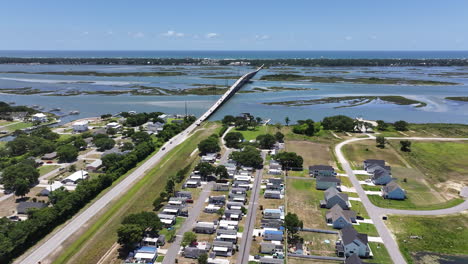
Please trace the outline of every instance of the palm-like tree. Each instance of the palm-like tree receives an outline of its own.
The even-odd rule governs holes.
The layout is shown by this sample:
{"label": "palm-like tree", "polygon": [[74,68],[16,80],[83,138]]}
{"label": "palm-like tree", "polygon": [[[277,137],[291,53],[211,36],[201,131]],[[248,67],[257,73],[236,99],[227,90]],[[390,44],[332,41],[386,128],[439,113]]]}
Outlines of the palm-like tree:
{"label": "palm-like tree", "polygon": [[289,126],[290,119],[288,118],[290,117],[286,117],[285,120],[286,125]]}

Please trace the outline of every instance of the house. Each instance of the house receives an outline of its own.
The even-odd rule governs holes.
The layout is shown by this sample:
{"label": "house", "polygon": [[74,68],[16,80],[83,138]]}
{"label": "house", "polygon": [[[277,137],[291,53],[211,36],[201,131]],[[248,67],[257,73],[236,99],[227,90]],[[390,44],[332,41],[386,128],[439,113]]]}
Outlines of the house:
{"label": "house", "polygon": [[140,244],[140,246],[149,246],[154,247],[163,246],[165,243],[165,237],[164,235],[160,235],[157,237],[144,237]]}
{"label": "house", "polygon": [[172,205],[176,205],[180,206],[185,205],[187,200],[189,199],[185,197],[171,197],[168,202],[168,204]]}
{"label": "house", "polygon": [[121,125],[117,122],[111,122],[107,124],[106,125],[106,129],[120,129],[121,127]]}
{"label": "house", "polygon": [[372,182],[377,185],[384,185],[392,181],[393,179],[389,171],[379,166],[378,167],[380,168],[376,168],[373,172],[373,174],[371,177]]}
{"label": "house", "polygon": [[114,148],[107,150],[105,150],[101,156],[102,157],[103,157],[110,154],[124,155],[125,154],[129,152],[122,152],[119,148],[115,147]]}
{"label": "house", "polygon": [[233,195],[231,194],[229,198],[230,201],[233,202],[240,202],[244,204],[246,203],[247,199],[246,194],[239,194]]}
{"label": "house", "polygon": [[382,188],[382,196],[386,199],[403,200],[406,198],[406,194],[405,190],[400,187],[396,182],[392,181]]}
{"label": "house", "polygon": [[52,152],[50,153],[44,154],[42,157],[43,160],[52,160],[56,158],[57,158],[57,154],[56,152]]}
{"label": "house", "polygon": [[188,191],[178,191],[175,193],[175,197],[183,198],[192,199],[192,193]]}
{"label": "house", "polygon": [[283,220],[279,219],[261,219],[261,227],[265,228],[269,228],[280,229],[283,225]]}
{"label": "house", "polygon": [[174,215],[178,216],[182,208],[181,206],[173,205],[167,205],[165,206],[164,206],[161,212],[164,214]]}
{"label": "house", "polygon": [[208,253],[211,246],[208,242],[197,242],[197,245],[195,246],[190,246],[183,249],[182,255],[187,258],[198,259],[199,256],[203,254],[207,254]]}
{"label": "house", "polygon": [[64,185],[59,181],[54,181],[53,183],[49,185],[50,186],[40,191],[39,195],[42,196],[48,196],[51,192],[56,190],[62,187]]}
{"label": "house", "polygon": [[251,177],[247,175],[234,175],[234,180],[240,182],[251,183]]}
{"label": "house", "polygon": [[216,258],[208,258],[207,263],[210,264],[230,264],[230,261],[228,259]]}
{"label": "house", "polygon": [[73,123],[72,126],[74,132],[83,132],[88,130],[89,129],[88,126],[89,122],[86,120],[82,120],[84,121],[78,121]]}
{"label": "house", "polygon": [[202,162],[206,162],[213,163],[216,161],[217,155],[216,153],[207,153],[207,154],[202,156],[201,159]]}
{"label": "house", "polygon": [[224,183],[214,183],[213,188],[214,191],[229,191],[230,185],[230,183],[228,182]]}
{"label": "house", "polygon": [[356,212],[355,212],[351,210],[344,210],[337,204],[335,204],[326,214],[326,220],[328,224],[332,224],[333,228],[337,229],[341,229],[347,226],[352,225],[352,223],[356,223]]}
{"label": "house", "polygon": [[21,202],[19,203],[18,203],[16,211],[17,211],[17,214],[26,215],[29,210],[32,209],[39,209],[47,207],[47,205],[46,203],[36,202]]}
{"label": "house", "polygon": [[192,230],[196,233],[213,234],[216,230],[215,224],[212,222],[197,222]]}
{"label": "house", "polygon": [[260,253],[265,254],[273,254],[278,251],[283,251],[283,245],[280,243],[265,242],[261,242],[260,245]]}
{"label": "house", "polygon": [[239,221],[233,220],[221,220],[219,223],[219,225],[220,229],[231,230],[238,230]]}
{"label": "house", "polygon": [[64,184],[70,184],[75,185],[79,183],[77,182],[84,180],[88,178],[88,172],[83,170],[79,170],[70,175],[61,181]]}
{"label": "house", "polygon": [[86,170],[95,172],[100,168],[102,167],[102,160],[100,159],[98,159],[94,161],[86,166]]}
{"label": "house", "polygon": [[167,227],[169,227],[175,224],[176,222],[176,215],[171,214],[159,213],[158,216],[161,222],[162,223]]}
{"label": "house", "polygon": [[363,162],[363,166],[364,170],[366,170],[367,172],[368,167],[369,169],[371,165],[378,165],[382,167],[386,166],[385,165],[385,161],[383,160],[372,159],[368,159]]}
{"label": "house", "polygon": [[201,182],[199,180],[195,179],[188,179],[185,185],[188,188],[197,188],[197,187],[201,186]]}
{"label": "house", "polygon": [[282,210],[278,209],[265,209],[263,212],[263,218],[266,219],[279,219],[284,218],[284,214]]}
{"label": "house", "polygon": [[226,207],[229,209],[237,210],[241,210],[242,208],[243,206],[244,208],[244,203],[240,202],[233,202],[229,201],[231,202],[227,202]]}
{"label": "house", "polygon": [[336,205],[338,205],[343,209],[345,210],[349,208],[348,195],[343,193],[340,193],[336,188],[332,187],[331,187],[324,192],[324,200],[321,200],[320,203],[321,207],[324,207],[329,209]]}
{"label": "house", "polygon": [[146,125],[147,130],[153,133],[158,133],[162,131],[163,129],[164,124],[159,122],[148,122]]}
{"label": "house", "polygon": [[368,238],[367,234],[358,233],[352,226],[348,226],[340,230],[340,240],[336,242],[336,252],[339,257],[348,257],[356,253],[359,257],[368,257],[370,253],[370,249],[368,245]]}
{"label": "house", "polygon": [[319,190],[326,190],[331,187],[336,188],[340,188],[341,182],[342,181],[338,178],[333,176],[318,176],[316,179],[316,189]]}
{"label": "house", "polygon": [[264,240],[271,240],[282,241],[283,239],[283,231],[277,230],[265,230],[264,233]]}
{"label": "house", "polygon": [[314,166],[309,166],[309,176],[316,178],[316,177],[321,176],[328,177],[332,177],[336,176],[336,173],[333,167],[328,165],[312,165]]}
{"label": "house", "polygon": [[102,128],[94,128],[93,131],[93,136],[100,135],[98,134],[106,135],[107,133],[106,129]]}
{"label": "house", "polygon": [[133,263],[152,263],[156,260],[157,256],[157,248],[155,247],[148,246],[144,246],[134,251],[134,262],[130,262]]}
{"label": "house", "polygon": [[223,218],[227,220],[236,220],[240,221],[242,218],[242,211],[240,210],[225,210]]}
{"label": "house", "polygon": [[37,113],[33,115],[32,116],[32,122],[41,122],[39,123],[47,122],[47,115],[46,115],[42,113]]}
{"label": "house", "polygon": [[247,190],[251,189],[250,188],[250,182],[238,181],[234,181],[233,183],[233,187],[245,188]]}
{"label": "house", "polygon": [[281,199],[281,191],[275,190],[265,190],[264,194],[264,198],[269,199]]}
{"label": "house", "polygon": [[260,264],[284,264],[284,259],[264,257],[261,257],[259,261]]}
{"label": "house", "polygon": [[246,194],[246,189],[244,188],[239,187],[235,187],[231,189],[230,194],[230,195],[233,194],[235,195],[240,194]]}
{"label": "house", "polygon": [[217,256],[221,256],[228,257],[232,256],[232,253],[234,246],[233,242],[215,240],[213,243],[212,249],[213,253]]}
{"label": "house", "polygon": [[217,231],[217,235],[216,240],[221,241],[227,241],[236,244],[238,239],[237,236],[237,230],[228,230],[220,229],[218,230]]}
{"label": "house", "polygon": [[226,202],[226,197],[225,195],[221,195],[219,196],[209,196],[208,201],[210,204],[219,205],[224,205]]}
{"label": "house", "polygon": [[282,183],[274,182],[268,182],[266,185],[266,189],[269,190],[282,190],[284,189],[284,185]]}
{"label": "house", "polygon": [[204,212],[209,213],[216,213],[222,208],[219,206],[217,206],[213,204],[209,204],[209,205],[205,207]]}
{"label": "house", "polygon": [[385,169],[390,172],[391,172],[391,167],[389,166],[383,166],[376,164],[369,164],[371,165],[367,166],[366,171],[367,173],[371,174],[377,169],[381,169],[381,168]]}
{"label": "house", "polygon": [[368,262],[363,262],[356,253],[354,254],[353,254],[347,258],[346,259],[344,262],[344,264],[365,264]]}
{"label": "house", "polygon": [[280,169],[274,169],[270,168],[268,171],[268,174],[275,175],[280,175],[282,174],[282,170]]}

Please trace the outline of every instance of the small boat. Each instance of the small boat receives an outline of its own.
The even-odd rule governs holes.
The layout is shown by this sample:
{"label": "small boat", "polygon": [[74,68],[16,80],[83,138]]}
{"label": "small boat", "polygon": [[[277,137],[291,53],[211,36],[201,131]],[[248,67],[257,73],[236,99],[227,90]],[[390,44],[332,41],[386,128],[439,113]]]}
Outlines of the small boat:
{"label": "small boat", "polygon": [[51,111],[61,111],[61,108],[55,107],[57,108],[53,108],[49,111],[53,112]]}
{"label": "small boat", "polygon": [[69,115],[78,115],[80,112],[76,110],[72,111],[71,112],[70,110]]}

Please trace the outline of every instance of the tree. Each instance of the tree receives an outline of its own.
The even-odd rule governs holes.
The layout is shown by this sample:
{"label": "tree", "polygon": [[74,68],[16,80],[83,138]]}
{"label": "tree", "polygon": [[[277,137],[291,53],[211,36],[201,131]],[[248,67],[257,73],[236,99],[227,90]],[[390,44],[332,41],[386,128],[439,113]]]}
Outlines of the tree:
{"label": "tree", "polygon": [[385,137],[381,136],[377,136],[376,139],[376,141],[377,147],[381,148],[385,148],[385,144],[386,142]]}
{"label": "tree", "polygon": [[212,175],[215,171],[215,167],[211,164],[207,162],[200,162],[195,168],[195,170],[199,171],[199,173],[202,179],[205,180],[206,180],[208,176]]}
{"label": "tree", "polygon": [[276,127],[278,131],[280,131],[282,127],[282,124],[278,122],[278,123],[275,124],[275,128]]}
{"label": "tree", "polygon": [[94,145],[98,148],[99,151],[103,151],[108,150],[113,148],[115,144],[115,142],[113,139],[106,137],[101,137],[94,140],[93,141]]}
{"label": "tree", "polygon": [[277,133],[276,131],[275,137],[276,141],[281,142],[281,143],[284,142],[284,136],[285,138],[284,134],[278,131]]}
{"label": "tree", "polygon": [[211,136],[206,139],[201,141],[198,145],[198,147],[199,151],[203,154],[210,153],[215,153],[220,151],[221,149],[219,145],[219,140],[216,138]]}
{"label": "tree", "polygon": [[78,156],[78,152],[77,148],[71,145],[64,145],[57,148],[57,155],[60,163],[61,162],[70,162],[75,161]]}
{"label": "tree", "polygon": [[124,247],[128,249],[133,249],[133,248],[141,239],[142,238],[144,229],[140,226],[135,224],[124,224],[119,227],[117,231],[118,239],[118,243]]}
{"label": "tree", "polygon": [[134,145],[130,142],[124,142],[121,148],[119,149],[122,151],[130,151],[134,149]]}
{"label": "tree", "polygon": [[229,175],[227,169],[224,165],[220,165],[218,166],[217,166],[215,170],[215,174],[218,178],[223,179],[228,179],[229,177]]}
{"label": "tree", "polygon": [[335,115],[337,116],[326,117],[323,119],[321,123],[324,129],[329,130],[334,130],[342,132],[349,131],[354,131],[354,125],[355,127],[354,121],[353,119],[347,116],[341,115]]}
{"label": "tree", "polygon": [[198,260],[198,264],[207,264],[208,262],[208,254],[206,253],[202,253],[204,254],[199,255]]}
{"label": "tree", "polygon": [[286,116],[285,119],[286,126],[289,126],[290,119],[288,119],[290,118]]}
{"label": "tree", "polygon": [[411,152],[411,141],[407,140],[404,140],[400,141],[401,149],[400,147],[401,151],[407,152]]}
{"label": "tree", "polygon": [[172,195],[174,192],[175,184],[173,179],[169,179],[166,183],[166,185],[165,189],[168,194]]}
{"label": "tree", "polygon": [[284,223],[285,227],[288,232],[289,237],[293,237],[299,230],[303,228],[303,223],[298,217],[296,214],[288,213],[287,214],[284,221]]}
{"label": "tree", "polygon": [[151,139],[150,135],[149,134],[145,132],[139,131],[140,132],[136,132],[132,135],[131,136],[132,140],[137,144],[143,142],[150,141]]}
{"label": "tree", "polygon": [[263,164],[263,160],[260,154],[260,151],[258,150],[254,147],[250,146],[246,146],[243,150],[239,151],[233,152],[230,154],[230,158],[237,162],[240,165],[249,167],[258,168]]}
{"label": "tree", "polygon": [[31,188],[31,186],[27,180],[22,178],[17,178],[15,182],[13,187],[14,191],[14,194],[17,196],[23,197],[24,196],[28,193]]}
{"label": "tree", "polygon": [[276,142],[276,140],[274,136],[269,134],[264,134],[266,135],[258,135],[256,139],[259,144],[260,148],[265,149],[269,149],[273,148],[273,147]]}
{"label": "tree", "polygon": [[283,169],[298,168],[302,168],[303,164],[303,158],[299,155],[298,155],[294,152],[281,152],[274,156],[273,158],[279,162],[282,166]]}
{"label": "tree", "polygon": [[241,132],[230,132],[225,135],[224,139],[226,143],[226,146],[230,148],[239,148],[241,143],[242,142],[244,138]]}
{"label": "tree", "polygon": [[157,214],[153,212],[149,212],[143,211],[143,212],[127,215],[122,222],[123,225],[131,224],[133,225],[137,225],[143,229],[141,230],[148,230],[153,234],[157,234],[158,231],[162,229],[162,224]]}
{"label": "tree", "polygon": [[116,132],[118,132],[116,128],[111,128],[113,127],[109,128],[108,128],[106,132],[108,135],[114,135],[118,133]]}
{"label": "tree", "polygon": [[87,145],[87,143],[83,140],[85,139],[79,138],[78,138],[73,142],[73,146],[78,149],[81,149],[86,147]]}
{"label": "tree", "polygon": [[396,121],[394,124],[395,129],[398,131],[408,131],[408,127],[409,125],[406,121],[400,120],[401,121]]}
{"label": "tree", "polygon": [[230,125],[235,122],[236,122],[236,118],[234,116],[230,115],[226,115],[222,120],[222,123],[226,125]]}
{"label": "tree", "polygon": [[376,129],[380,131],[386,131],[388,129],[388,125],[385,121],[381,120],[377,120],[376,123],[377,121],[377,127]]}
{"label": "tree", "polygon": [[181,245],[184,247],[185,247],[192,244],[192,243],[196,242],[197,238],[197,235],[195,233],[188,231],[190,232],[185,232],[182,239]]}
{"label": "tree", "polygon": [[162,209],[164,199],[160,196],[158,196],[153,202],[154,211],[155,209],[156,211],[160,209],[161,207]]}

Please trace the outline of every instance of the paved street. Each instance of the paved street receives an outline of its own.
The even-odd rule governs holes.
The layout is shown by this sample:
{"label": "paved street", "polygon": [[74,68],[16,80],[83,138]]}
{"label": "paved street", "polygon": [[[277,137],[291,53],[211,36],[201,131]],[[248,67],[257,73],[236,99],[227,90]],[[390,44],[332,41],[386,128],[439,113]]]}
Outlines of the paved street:
{"label": "paved street", "polygon": [[[345,145],[357,141],[375,139],[372,135],[367,138],[355,138],[344,141],[335,146],[335,150],[338,160],[349,177],[369,215],[373,222],[394,263],[406,263],[401,253],[395,240],[394,240],[390,231],[384,223],[381,216],[388,214],[424,215],[434,215],[456,213],[468,209],[468,201],[454,207],[445,209],[428,211],[412,210],[401,210],[382,208],[375,206],[368,198],[365,192],[343,154],[341,149]],[[389,139],[427,140],[438,141],[459,141],[468,140],[467,138],[420,138],[422,137],[392,138],[388,138]]]}
{"label": "paved street", "polygon": [[[240,244],[237,260],[237,264],[249,263],[250,247],[251,249],[253,231],[255,226],[256,214],[258,206],[258,199],[260,194],[260,190],[263,172],[263,169],[257,169],[256,173],[249,203],[246,221],[245,222],[244,230]],[[264,161],[267,153],[267,152],[263,151],[261,154]]]}
{"label": "paved street", "polygon": [[213,185],[212,181],[203,186],[203,189],[198,199],[194,202],[193,206],[189,212],[189,216],[184,223],[177,233],[176,239],[171,245],[168,249],[166,254],[162,263],[165,264],[172,264],[174,263],[180,249],[183,236],[184,233],[192,230],[193,227],[200,214],[203,210],[205,201],[209,196]]}

